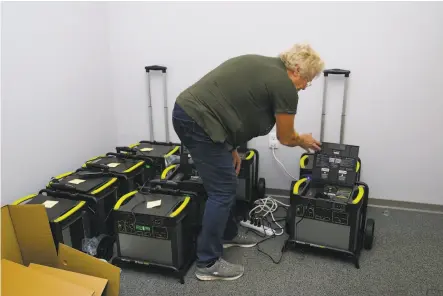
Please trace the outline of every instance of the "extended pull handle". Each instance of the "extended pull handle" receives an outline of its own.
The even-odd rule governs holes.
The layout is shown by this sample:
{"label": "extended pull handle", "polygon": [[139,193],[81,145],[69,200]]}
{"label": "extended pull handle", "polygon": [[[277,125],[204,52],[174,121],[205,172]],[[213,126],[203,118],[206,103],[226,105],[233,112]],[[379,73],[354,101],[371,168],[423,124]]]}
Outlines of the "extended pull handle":
{"label": "extended pull handle", "polygon": [[161,72],[166,73],[167,67],[158,65],[153,65],[149,66],[146,66],[145,68],[146,72],[155,71],[163,71]]}
{"label": "extended pull handle", "polygon": [[344,75],[345,77],[349,77],[351,72],[350,70],[338,69],[327,69],[323,71],[325,77],[329,75],[329,74],[336,75]]}

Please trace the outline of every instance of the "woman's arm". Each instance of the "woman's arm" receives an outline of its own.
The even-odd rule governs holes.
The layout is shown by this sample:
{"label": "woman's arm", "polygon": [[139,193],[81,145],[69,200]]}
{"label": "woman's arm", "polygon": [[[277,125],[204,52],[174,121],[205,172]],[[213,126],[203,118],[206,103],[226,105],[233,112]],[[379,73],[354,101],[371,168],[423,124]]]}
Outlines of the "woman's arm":
{"label": "woman's arm", "polygon": [[283,145],[291,147],[300,146],[302,143],[299,134],[295,131],[294,126],[295,114],[283,113],[277,113],[276,116],[276,121],[277,137],[280,143]]}
{"label": "woman's arm", "polygon": [[300,135],[295,131],[294,126],[295,114],[281,113],[276,114],[277,137],[281,144],[287,146],[292,147],[299,146],[304,149],[309,153],[311,148],[315,151],[320,150],[321,143],[313,138],[311,134],[304,134]]}

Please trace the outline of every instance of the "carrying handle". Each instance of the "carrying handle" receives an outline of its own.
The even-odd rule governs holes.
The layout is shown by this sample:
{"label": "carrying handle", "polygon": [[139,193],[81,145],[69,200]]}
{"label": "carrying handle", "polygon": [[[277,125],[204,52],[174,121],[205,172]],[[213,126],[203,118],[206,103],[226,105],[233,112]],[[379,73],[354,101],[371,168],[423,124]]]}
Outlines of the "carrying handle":
{"label": "carrying handle", "polygon": [[90,163],[86,163],[86,167],[89,168],[95,168],[103,170],[106,172],[109,171],[109,167],[107,165],[103,164]]}
{"label": "carrying handle", "polygon": [[[80,198],[78,197],[85,198],[90,198],[90,196],[89,195],[76,192],[59,191],[55,191],[50,189],[43,189],[39,191],[39,194],[47,193],[45,194],[50,196],[57,197],[61,197]],[[57,184],[56,186],[52,186],[53,188],[58,189],[64,189],[71,185],[64,186],[63,184]],[[60,185],[62,186],[57,186]]]}
{"label": "carrying handle", "polygon": [[153,65],[149,66],[146,66],[145,68],[146,72],[155,71],[163,71],[161,72],[166,73],[167,67],[158,65]]}
{"label": "carrying handle", "polygon": [[133,148],[130,148],[126,146],[121,146],[123,147],[116,147],[116,152],[120,154],[120,153],[125,152],[135,154],[136,152],[137,151]]}
{"label": "carrying handle", "polygon": [[322,72],[324,72],[324,76],[326,77],[330,74],[337,75],[344,75],[345,77],[349,77],[351,72],[350,70],[339,69],[335,68],[336,69],[327,69]]}

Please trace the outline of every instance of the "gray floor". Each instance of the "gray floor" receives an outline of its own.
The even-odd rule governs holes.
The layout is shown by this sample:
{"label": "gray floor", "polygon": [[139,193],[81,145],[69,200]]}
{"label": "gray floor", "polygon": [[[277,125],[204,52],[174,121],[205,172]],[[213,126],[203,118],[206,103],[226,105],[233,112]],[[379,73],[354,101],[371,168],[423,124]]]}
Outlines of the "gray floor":
{"label": "gray floor", "polygon": [[[390,210],[387,214],[383,208],[369,208],[368,216],[376,220],[376,236],[373,249],[369,251],[364,250],[360,259],[361,269],[357,269],[349,262],[317,254],[289,251],[284,254],[280,264],[275,264],[265,255],[259,252],[257,248],[247,249],[233,248],[226,251],[226,259],[245,265],[246,271],[244,276],[238,280],[226,282],[199,282],[193,274],[194,265],[189,271],[185,279],[185,284],[181,285],[176,278],[162,275],[126,269],[122,271],[121,296],[156,295],[245,295],[301,295],[305,296],[382,295],[397,296],[418,295],[443,296],[443,215],[397,210]],[[275,249],[274,255],[278,255],[278,249],[281,244],[277,239],[260,248]]]}

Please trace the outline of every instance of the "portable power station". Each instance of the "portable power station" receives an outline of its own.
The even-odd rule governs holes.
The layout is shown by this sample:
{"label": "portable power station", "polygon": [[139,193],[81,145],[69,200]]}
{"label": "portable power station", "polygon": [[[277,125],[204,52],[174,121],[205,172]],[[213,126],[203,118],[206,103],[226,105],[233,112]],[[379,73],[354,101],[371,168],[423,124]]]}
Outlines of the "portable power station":
{"label": "portable power station", "polygon": [[147,180],[158,178],[163,170],[167,167],[166,159],[171,156],[175,155],[179,156],[180,144],[168,142],[144,141],[139,142],[125,147],[116,147],[117,153],[122,153],[131,155],[137,159],[144,160],[146,163],[145,170],[144,174]]}
{"label": "portable power station", "polygon": [[323,248],[344,253],[351,256],[354,260],[355,266],[359,269],[359,255],[363,246],[367,249],[372,249],[375,222],[371,219],[366,219],[369,191],[368,185],[357,180],[356,166],[357,168],[359,146],[355,146],[323,142],[321,151],[314,153],[314,163],[312,171],[312,176],[303,178],[291,184],[290,205],[287,217],[287,231],[289,235],[288,243],[308,245]]}
{"label": "portable power station", "polygon": [[21,198],[13,202],[12,205],[34,205],[39,204],[45,206],[55,246],[57,250],[60,242],[78,250],[82,251],[82,241],[85,236],[84,227],[90,225],[84,225],[85,221],[82,220],[84,213],[88,211],[85,201],[79,201],[66,199],[63,193],[47,190],[42,190],[38,193],[29,195]]}
{"label": "portable power station", "polygon": [[111,214],[114,206],[117,200],[117,191],[119,183],[118,178],[111,174],[98,171],[96,172],[81,170],[81,169],[74,172],[69,172],[52,178],[48,184],[46,189],[54,191],[65,195],[68,199],[80,201],[85,201],[88,208],[91,212],[90,221],[86,224],[90,225],[90,229],[85,229],[88,238],[92,238],[97,242],[94,247],[89,248],[89,250],[85,250],[88,254],[109,260],[113,256],[114,232],[114,227],[113,218]]}
{"label": "portable power station", "polygon": [[249,205],[253,204],[255,200],[259,199],[264,198],[266,189],[265,178],[258,178],[259,166],[259,154],[257,150],[253,149],[246,149],[240,148],[237,150],[242,161],[240,171],[238,175],[237,198],[237,202],[245,202]]}
{"label": "portable power station", "polygon": [[[167,159],[172,156],[179,155],[180,144],[172,143],[169,138],[169,119],[167,92],[167,67],[156,65],[144,66],[144,68],[147,74],[147,87],[148,91],[147,96],[147,100],[149,124],[149,131],[150,137],[149,141],[144,140],[128,146],[120,147],[116,147],[117,153],[129,153],[135,156],[139,159],[146,161],[145,174],[148,180],[158,178],[162,172],[168,165]],[[157,73],[161,73],[163,84],[163,97],[164,119],[163,125],[165,129],[165,142],[160,142],[155,140],[154,126],[154,121],[152,113],[151,77],[151,75],[155,75]],[[154,101],[160,101],[159,99]]]}
{"label": "portable power station", "polygon": [[171,268],[180,276],[180,282],[184,284],[184,276],[195,258],[197,232],[196,227],[196,197],[194,193],[156,187],[143,191],[134,191],[122,196],[116,204],[113,210],[116,231],[117,257],[114,262],[120,261]]}
{"label": "portable power station", "polygon": [[[340,127],[340,138],[339,143],[342,144],[344,143],[345,122],[347,106],[348,88],[349,79],[351,71],[350,70],[336,69],[327,69],[323,71],[324,79],[322,105],[321,125],[320,132],[320,143],[324,142],[324,131],[326,111],[326,103],[327,95],[328,77],[331,75],[343,75],[345,79],[344,80],[344,90],[342,102],[342,107]],[[299,178],[303,178],[312,176],[312,172],[314,164],[314,153],[304,153],[300,156],[299,163]],[[356,169],[357,174],[356,178],[360,182],[360,178],[362,166],[360,158],[357,158]]]}
{"label": "portable power station", "polygon": [[194,193],[197,199],[196,207],[197,209],[197,222],[199,227],[201,227],[201,223],[207,199],[207,193],[204,187],[202,180],[193,164],[192,158],[190,156],[189,152],[183,144],[180,150],[180,163],[168,166],[162,173],[159,179],[154,179],[149,182],[149,187],[156,188],[162,188],[171,190],[175,190]]}
{"label": "portable power station", "polygon": [[126,155],[122,153],[107,153],[107,155],[95,157],[89,160],[82,166],[81,170],[92,171],[100,171],[117,177],[120,181],[118,187],[117,195],[121,196],[136,189],[137,187],[142,186],[145,182],[144,169],[145,161],[143,160],[133,158],[131,155]]}

